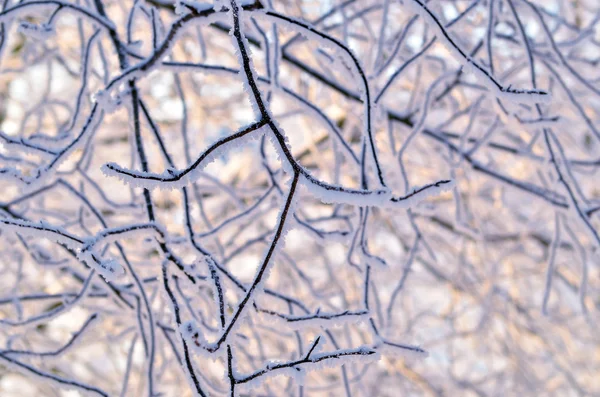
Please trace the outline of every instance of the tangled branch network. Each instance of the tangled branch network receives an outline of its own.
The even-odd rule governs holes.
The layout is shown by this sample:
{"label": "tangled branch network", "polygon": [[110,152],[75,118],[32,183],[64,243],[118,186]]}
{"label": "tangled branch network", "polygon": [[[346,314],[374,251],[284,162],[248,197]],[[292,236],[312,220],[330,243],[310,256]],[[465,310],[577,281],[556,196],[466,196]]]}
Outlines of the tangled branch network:
{"label": "tangled branch network", "polygon": [[600,395],[598,342],[600,235],[600,67],[600,4],[595,0],[429,0],[218,0],[208,3],[184,0],[3,0],[0,5],[0,395],[5,396],[391,396]]}

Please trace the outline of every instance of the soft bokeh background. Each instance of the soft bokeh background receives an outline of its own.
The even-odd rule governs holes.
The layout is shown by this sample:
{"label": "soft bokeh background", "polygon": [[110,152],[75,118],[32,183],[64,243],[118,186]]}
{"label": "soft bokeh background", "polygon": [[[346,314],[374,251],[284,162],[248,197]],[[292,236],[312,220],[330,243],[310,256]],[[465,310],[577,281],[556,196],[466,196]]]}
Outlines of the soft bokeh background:
{"label": "soft bokeh background", "polygon": [[[444,179],[455,179],[456,189],[429,198],[410,210],[371,208],[364,227],[359,207],[324,204],[302,188],[293,225],[265,286],[300,301],[311,311],[338,312],[363,309],[366,266],[370,265],[369,300],[372,321],[388,340],[424,347],[430,357],[384,356],[376,363],[355,362],[309,373],[303,387],[282,375],[240,395],[369,396],[583,396],[600,395],[600,348],[598,337],[599,247],[590,229],[600,229],[600,135],[600,67],[600,5],[597,0],[534,1],[556,45],[551,43],[536,13],[522,0],[428,1],[428,5],[458,44],[489,71],[489,51],[493,54],[493,75],[506,87],[532,89],[531,69],[520,23],[531,49],[538,88],[552,92],[552,101],[540,105],[542,120],[532,105],[498,101],[488,82],[460,71],[460,64],[439,39],[395,78],[374,109],[377,147],[388,184],[397,194],[405,194],[398,153],[426,108],[423,128],[402,155],[411,188]],[[84,299],[71,306],[90,270],[51,240],[22,236],[0,229],[0,319],[17,321],[62,307],[61,315],[26,326],[0,325],[0,350],[56,351],[95,313],[101,314],[74,345],[57,357],[22,357],[23,361],[44,371],[96,385],[112,395],[147,396],[146,359],[136,316],[146,316],[129,273],[112,283],[113,292],[98,274]],[[246,13],[244,27],[258,76],[274,79],[273,58],[277,64],[278,83],[260,85],[298,160],[318,178],[350,187],[360,187],[360,169],[334,136],[337,130],[360,159],[363,135],[363,107],[359,100],[361,84],[338,53],[271,21]],[[81,65],[87,42],[98,27],[65,8],[54,18],[55,34],[45,40],[18,33],[18,22],[44,23],[57,6],[35,6],[14,14],[0,13],[2,33],[0,72],[0,127],[7,136],[28,138],[40,132],[59,139],[32,138],[41,144],[61,148],[79,133],[92,106],[94,94],[121,71],[109,36],[101,31],[89,54],[89,69],[78,118],[70,126],[81,81]],[[178,168],[185,168],[210,144],[253,121],[254,115],[238,74],[204,69],[203,64],[239,68],[226,20],[206,27],[190,23],[164,61],[194,63],[196,67],[161,67],[138,79],[140,94]],[[191,217],[198,240],[239,281],[250,284],[269,244],[288,179],[269,141],[256,140],[228,152],[207,167],[191,187]],[[102,174],[99,167],[108,162],[140,170],[127,103],[104,118],[87,145],[73,154],[38,189],[24,190],[8,178],[0,180],[0,216],[48,221],[82,237],[102,231],[100,217],[111,227],[148,220],[141,191]],[[374,0],[345,1],[273,0],[275,10],[310,22],[348,46],[356,54],[368,77],[373,97],[381,91],[391,76],[424,47],[437,32],[398,1]],[[269,360],[291,361],[321,334],[325,351],[374,343],[374,336],[369,322],[297,329],[253,310],[232,341],[238,372],[249,373],[265,366]],[[164,255],[153,240],[140,237],[121,242],[143,284],[154,314],[156,335],[156,388],[166,396],[192,395],[178,361],[176,327],[160,280]],[[208,277],[208,269],[187,239],[183,198],[180,190],[153,190],[156,219],[169,230],[169,245],[186,264],[198,263],[200,275]],[[210,340],[218,335],[218,319],[210,277],[193,285],[174,269],[171,281],[186,320],[196,319]],[[139,0],[132,18],[131,49],[145,58],[152,52],[154,21],[160,41],[176,17],[170,1]],[[81,395],[13,369],[0,360],[0,396],[76,396]],[[225,361],[194,356],[203,384],[212,395],[228,395]],[[558,178],[541,128],[549,126],[564,150],[563,168],[585,214],[579,215]],[[16,167],[25,174],[49,159],[5,145],[0,154],[0,167]],[[162,172],[167,166],[148,121],[142,117],[142,136],[151,172]],[[103,1],[123,41],[127,41],[126,24],[134,1]],[[293,315],[301,314],[296,306],[262,293],[255,302],[263,308]],[[228,316],[243,294],[223,275]],[[323,117],[289,93],[303,98],[323,113]],[[363,229],[364,250],[352,240]],[[105,256],[119,257],[114,244],[109,244]],[[376,186],[375,171],[369,168],[368,181]],[[93,10],[93,1],[73,2]],[[114,296],[116,289],[131,306]],[[542,310],[545,293],[548,297],[546,314]],[[5,11],[20,2],[8,0]]]}

